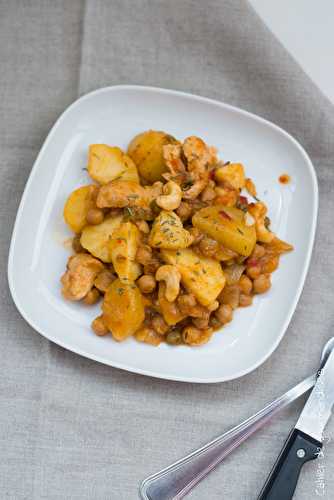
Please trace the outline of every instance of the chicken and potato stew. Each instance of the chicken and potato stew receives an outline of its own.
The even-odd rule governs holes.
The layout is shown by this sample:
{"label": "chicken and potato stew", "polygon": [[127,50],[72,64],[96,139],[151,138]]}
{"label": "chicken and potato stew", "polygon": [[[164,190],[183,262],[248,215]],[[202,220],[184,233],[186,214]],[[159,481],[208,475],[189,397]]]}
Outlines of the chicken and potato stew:
{"label": "chicken and potato stew", "polygon": [[101,313],[92,323],[92,329],[99,337],[110,333],[118,342],[132,336],[139,341],[154,345],[164,342],[173,345],[188,345],[197,346],[208,342],[214,331],[232,321],[235,308],[251,306],[254,295],[264,293],[271,288],[271,275],[278,267],[281,254],[292,250],[292,246],[276,237],[271,230],[266,205],[258,199],[254,182],[246,176],[243,164],[219,161],[215,148],[208,146],[202,139],[192,136],[181,142],[164,132],[151,130],[140,134],[132,140],[126,153],[117,147],[103,144],[90,145],[87,170],[92,182],[73,191],[64,205],[64,220],[75,234],[72,245],[74,253],[68,260],[66,272],[61,278],[63,296],[66,300],[79,301],[88,306],[102,300]]}

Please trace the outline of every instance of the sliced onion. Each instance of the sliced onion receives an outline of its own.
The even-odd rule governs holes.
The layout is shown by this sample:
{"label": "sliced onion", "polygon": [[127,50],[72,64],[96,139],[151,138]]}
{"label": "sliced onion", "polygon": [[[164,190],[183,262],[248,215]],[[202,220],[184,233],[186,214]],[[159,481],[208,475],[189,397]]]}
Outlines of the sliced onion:
{"label": "sliced onion", "polygon": [[226,278],[226,282],[228,285],[232,285],[238,282],[246,267],[245,265],[237,264],[233,264],[224,268],[224,274]]}
{"label": "sliced onion", "polygon": [[293,246],[286,242],[276,237],[274,237],[272,241],[268,244],[265,245],[265,249],[266,248],[273,251],[274,253],[279,254],[285,253],[293,250]]}

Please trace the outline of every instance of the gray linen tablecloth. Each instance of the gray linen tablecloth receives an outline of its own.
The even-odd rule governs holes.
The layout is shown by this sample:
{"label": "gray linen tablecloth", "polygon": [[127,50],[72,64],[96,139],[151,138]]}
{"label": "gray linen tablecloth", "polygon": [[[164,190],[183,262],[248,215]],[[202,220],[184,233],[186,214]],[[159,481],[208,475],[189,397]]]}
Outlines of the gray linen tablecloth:
{"label": "gray linen tablecloth", "polygon": [[[1,297],[0,455],[0,499],[136,500],[140,480],[237,423],[292,386],[316,368],[324,341],[333,333],[334,307],[333,225],[334,203],[334,109],[264,26],[246,2],[239,0],[34,0],[0,0],[0,218]],[[87,360],[52,344],[37,333],[19,316],[8,291],[6,269],[10,238],[20,198],[34,161],[48,131],[59,114],[80,95],[95,88],[122,83],[144,84],[188,91],[239,106],[275,122],[296,137],[310,154],[316,168],[320,187],[320,212],[314,254],[303,294],[289,329],[279,348],[265,364],[247,377],[228,383],[207,386],[168,382],[131,374]],[[193,499],[217,499],[248,500],[255,499],[302,405],[300,400],[237,451],[189,496]],[[334,498],[334,443],[328,443],[321,464],[314,462],[304,468],[295,498],[301,500],[317,498],[317,480],[324,474],[324,499]],[[327,437],[334,437],[334,421],[328,426]],[[35,231],[36,221],[31,220],[31,230]]]}

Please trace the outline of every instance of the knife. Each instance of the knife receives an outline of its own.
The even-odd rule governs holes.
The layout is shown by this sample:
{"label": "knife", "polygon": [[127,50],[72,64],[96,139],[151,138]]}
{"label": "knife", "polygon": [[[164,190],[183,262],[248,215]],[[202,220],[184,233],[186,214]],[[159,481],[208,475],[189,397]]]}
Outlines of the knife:
{"label": "knife", "polygon": [[306,403],[294,428],[289,435],[267,480],[257,500],[290,500],[293,496],[301,469],[305,463],[318,457],[322,447],[323,431],[331,415],[334,398],[334,352],[332,351],[326,363],[320,372],[316,383]]}

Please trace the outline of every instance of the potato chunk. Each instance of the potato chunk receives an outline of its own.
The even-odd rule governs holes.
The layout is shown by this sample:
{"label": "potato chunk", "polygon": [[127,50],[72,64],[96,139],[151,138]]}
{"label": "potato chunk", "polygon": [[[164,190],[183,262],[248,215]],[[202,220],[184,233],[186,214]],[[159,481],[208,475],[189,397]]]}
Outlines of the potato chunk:
{"label": "potato chunk", "polygon": [[129,144],[127,153],[132,159],[136,165],[142,178],[146,181],[150,183],[157,181],[162,180],[162,173],[166,171],[167,169],[163,156],[163,146],[169,144],[176,144],[177,142],[175,138],[163,132],[150,130],[135,136]]}
{"label": "potato chunk", "polygon": [[196,298],[200,304],[207,306],[213,303],[225,285],[225,279],[223,271],[220,264],[217,260],[200,256],[190,248],[178,250],[161,250],[162,257],[167,263],[175,265],[179,269],[181,276],[181,280],[183,284]]}
{"label": "potato chunk", "polygon": [[109,251],[109,246],[108,244],[114,230],[120,225],[123,216],[116,216],[107,218],[100,224],[96,225],[86,226],[82,232],[80,240],[82,247],[89,251],[92,255],[98,258],[104,262],[111,262],[111,257]]}
{"label": "potato chunk", "polygon": [[217,168],[215,172],[215,177],[218,182],[226,182],[235,189],[241,189],[245,187],[246,178],[245,177],[244,168],[242,164],[236,163],[230,163]]}
{"label": "potato chunk", "polygon": [[80,233],[86,224],[87,226],[86,216],[89,210],[95,207],[95,200],[97,195],[98,187],[94,185],[88,185],[79,188],[73,191],[69,196],[65,204],[64,209],[64,217],[65,221],[71,229],[73,231],[76,233]]}
{"label": "potato chunk", "polygon": [[170,249],[178,249],[185,248],[191,245],[193,241],[193,236],[186,230],[184,228],[181,220],[174,212],[162,210],[155,220],[149,237],[149,243],[152,247]]}
{"label": "potato chunk", "polygon": [[120,281],[129,283],[135,281],[140,274],[140,265],[135,260],[137,250],[140,236],[138,228],[132,222],[123,222],[119,227],[114,230],[108,244],[109,246],[109,254],[115,270],[120,280]]}
{"label": "potato chunk", "polygon": [[136,166],[130,157],[124,153],[119,147],[113,147],[103,144],[94,144],[89,146],[88,168],[88,172],[91,178],[101,184],[105,184],[116,179],[127,180],[139,183],[139,178]]}
{"label": "potato chunk", "polygon": [[105,295],[102,307],[103,313],[103,320],[115,339],[121,341],[132,335],[138,330],[145,318],[144,304],[142,296],[137,286],[133,283],[129,284],[123,283],[117,278],[109,287]]}
{"label": "potato chunk", "polygon": [[249,256],[254,248],[256,241],[256,233],[254,225],[246,225],[245,214],[237,208],[220,205],[202,208],[192,218],[193,225],[229,249],[234,251],[243,256]]}

